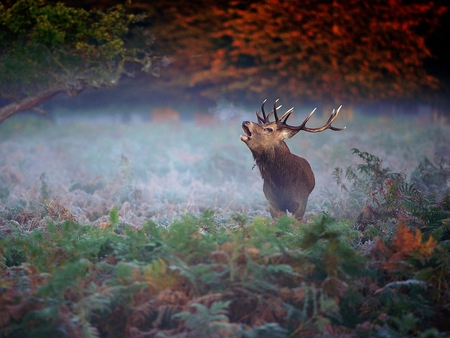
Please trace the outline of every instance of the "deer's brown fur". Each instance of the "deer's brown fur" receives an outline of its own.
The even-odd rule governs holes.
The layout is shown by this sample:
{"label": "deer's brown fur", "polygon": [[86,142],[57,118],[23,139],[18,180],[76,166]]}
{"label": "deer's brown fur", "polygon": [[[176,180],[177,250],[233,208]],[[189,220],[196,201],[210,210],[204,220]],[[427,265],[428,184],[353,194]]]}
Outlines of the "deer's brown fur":
{"label": "deer's brown fur", "polygon": [[[257,113],[259,123],[245,121],[241,124],[244,132],[240,139],[246,143],[252,153],[256,163],[259,168],[263,181],[263,191],[269,203],[271,216],[276,218],[288,211],[294,215],[296,219],[302,220],[306,209],[308,197],[314,188],[315,184],[314,174],[309,163],[303,158],[291,153],[284,140],[293,136],[301,130],[312,132],[318,132],[326,129],[341,130],[330,125],[338,115],[334,112],[324,127],[312,129],[304,126],[312,114],[312,112],[301,126],[297,127],[287,125],[286,121],[293,109],[287,112],[279,119],[274,105],[274,111],[266,116],[263,103],[262,109],[263,117]],[[275,121],[269,122],[269,116],[274,113]]]}

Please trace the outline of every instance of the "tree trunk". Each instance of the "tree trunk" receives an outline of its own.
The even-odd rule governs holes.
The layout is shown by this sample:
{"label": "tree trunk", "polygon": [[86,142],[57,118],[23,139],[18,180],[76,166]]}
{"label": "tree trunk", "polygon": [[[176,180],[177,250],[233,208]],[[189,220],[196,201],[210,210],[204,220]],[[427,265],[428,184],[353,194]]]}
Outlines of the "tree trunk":
{"label": "tree trunk", "polygon": [[78,86],[77,90],[70,90],[63,84],[58,84],[36,94],[31,95],[24,98],[16,102],[11,103],[5,106],[0,109],[0,124],[6,119],[19,112],[30,109],[48,100],[53,97],[57,94],[61,92],[67,92],[70,97],[74,97],[83,90],[86,86]]}

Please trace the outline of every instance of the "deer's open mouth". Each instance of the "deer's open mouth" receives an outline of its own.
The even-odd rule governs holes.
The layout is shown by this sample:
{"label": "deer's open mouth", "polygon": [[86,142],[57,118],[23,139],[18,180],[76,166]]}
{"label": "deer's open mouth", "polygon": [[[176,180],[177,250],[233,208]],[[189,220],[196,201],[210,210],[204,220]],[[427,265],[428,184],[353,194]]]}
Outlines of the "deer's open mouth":
{"label": "deer's open mouth", "polygon": [[247,136],[249,138],[253,137],[252,136],[252,134],[249,128],[244,124],[243,123],[242,127],[244,131],[246,137]]}

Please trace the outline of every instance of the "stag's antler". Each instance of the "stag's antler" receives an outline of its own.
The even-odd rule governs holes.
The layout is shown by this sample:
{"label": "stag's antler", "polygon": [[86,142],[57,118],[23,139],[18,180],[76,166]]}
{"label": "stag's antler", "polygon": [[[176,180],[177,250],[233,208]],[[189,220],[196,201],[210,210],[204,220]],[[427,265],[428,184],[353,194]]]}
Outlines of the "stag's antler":
{"label": "stag's antler", "polygon": [[[276,107],[276,105],[279,100],[279,99],[276,100],[274,104],[274,110],[273,110],[268,114],[266,115],[264,108],[265,102],[266,104],[267,99],[265,99],[262,104],[261,109],[261,110],[262,111],[257,111],[256,114],[257,118],[260,123],[265,124],[270,123],[269,118],[272,114],[275,114],[276,121],[278,121],[278,118],[276,113],[276,109],[278,109],[282,107],[282,105]],[[289,111],[293,110],[293,108],[292,107]],[[263,116],[261,118],[261,112]],[[282,115],[284,116],[286,113]]]}
{"label": "stag's antler", "polygon": [[337,110],[333,109],[332,113],[324,126],[316,128],[310,128],[306,127],[306,124],[312,116],[316,110],[316,108],[312,110],[312,111],[300,126],[292,126],[288,125],[285,123],[287,119],[288,115],[283,122],[284,123],[286,128],[293,130],[299,130],[297,131],[303,130],[309,132],[315,133],[317,132],[321,132],[327,129],[330,129],[334,131],[341,131],[347,128],[345,127],[341,128],[333,127],[332,124],[337,117],[341,108],[342,108],[342,104]]}
{"label": "stag's antler", "polygon": [[276,107],[278,99],[274,102],[274,109],[266,116],[264,109],[264,104],[266,103],[267,99],[262,102],[261,110],[264,117],[260,117],[260,112],[256,113],[259,122],[265,124],[270,123],[269,118],[272,113],[275,117],[275,122],[279,122],[283,124],[283,127],[291,130],[295,130],[299,131],[302,130],[314,133],[323,131],[329,129],[335,131],[341,131],[347,128],[345,127],[341,128],[333,127],[332,124],[337,117],[342,106],[342,104],[337,110],[333,109],[332,113],[329,118],[326,124],[321,127],[316,128],[312,128],[306,127],[306,124],[310,119],[316,110],[315,107],[300,126],[292,126],[287,124],[286,122],[289,117],[292,113],[294,108],[293,107],[286,111],[279,119],[277,111],[281,106]]}

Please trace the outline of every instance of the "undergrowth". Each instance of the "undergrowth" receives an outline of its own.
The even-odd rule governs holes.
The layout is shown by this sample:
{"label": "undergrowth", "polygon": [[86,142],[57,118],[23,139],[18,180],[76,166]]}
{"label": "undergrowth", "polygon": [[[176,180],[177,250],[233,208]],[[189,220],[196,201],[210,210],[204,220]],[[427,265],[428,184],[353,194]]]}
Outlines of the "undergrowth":
{"label": "undergrowth", "polygon": [[[116,186],[101,177],[81,183],[76,181],[65,189],[80,198],[80,204],[75,207],[54,196],[54,190],[61,189],[54,181],[52,175],[42,174],[33,193],[37,197],[34,202],[6,203],[0,210],[0,337],[444,337],[450,335],[450,285],[450,197],[448,184],[450,176],[448,158],[424,160],[409,174],[396,172],[385,166],[379,157],[355,148],[353,152],[356,163],[345,168],[335,168],[334,178],[340,190],[339,200],[329,195],[329,206],[309,217],[308,225],[286,216],[273,220],[249,213],[231,212],[219,215],[213,208],[196,208],[197,214],[178,211],[175,218],[156,215],[157,210],[141,215],[130,226],[130,210],[157,208],[156,202],[150,205],[145,201],[158,199],[135,184],[135,162],[121,155]],[[231,162],[236,164],[234,171],[237,176],[242,168],[230,158],[217,158],[209,181],[219,180]],[[18,195],[11,185],[0,185],[0,200],[8,202],[10,194]],[[184,199],[157,186],[157,190],[170,207],[171,200]],[[90,203],[100,206],[85,218],[75,210],[88,208]],[[195,177],[188,179],[179,173],[179,185],[196,186]],[[4,173],[10,183],[23,179],[13,171]],[[116,197],[105,202],[107,194]]]}
{"label": "undergrowth", "polygon": [[[138,229],[120,223],[120,216],[115,206],[110,210],[109,221],[97,226],[81,225],[58,201],[44,202],[43,209],[47,218],[46,225],[26,231],[17,226],[1,240],[0,337],[331,337],[445,337],[450,331],[447,318],[450,314],[449,195],[439,191],[443,197],[439,202],[433,193],[420,191],[402,175],[390,172],[376,156],[354,149],[353,153],[362,159],[363,163],[346,169],[345,182],[338,168],[334,173],[338,184],[351,196],[348,203],[359,203],[361,212],[356,221],[333,218],[324,213],[314,217],[309,224],[302,224],[287,216],[271,221],[265,218],[251,218],[237,213],[231,216],[226,225],[217,223],[212,210],[206,210],[199,216],[187,214],[167,227],[160,226],[149,220]],[[434,166],[437,172],[425,175],[444,175]],[[417,171],[416,180],[425,174]]]}

